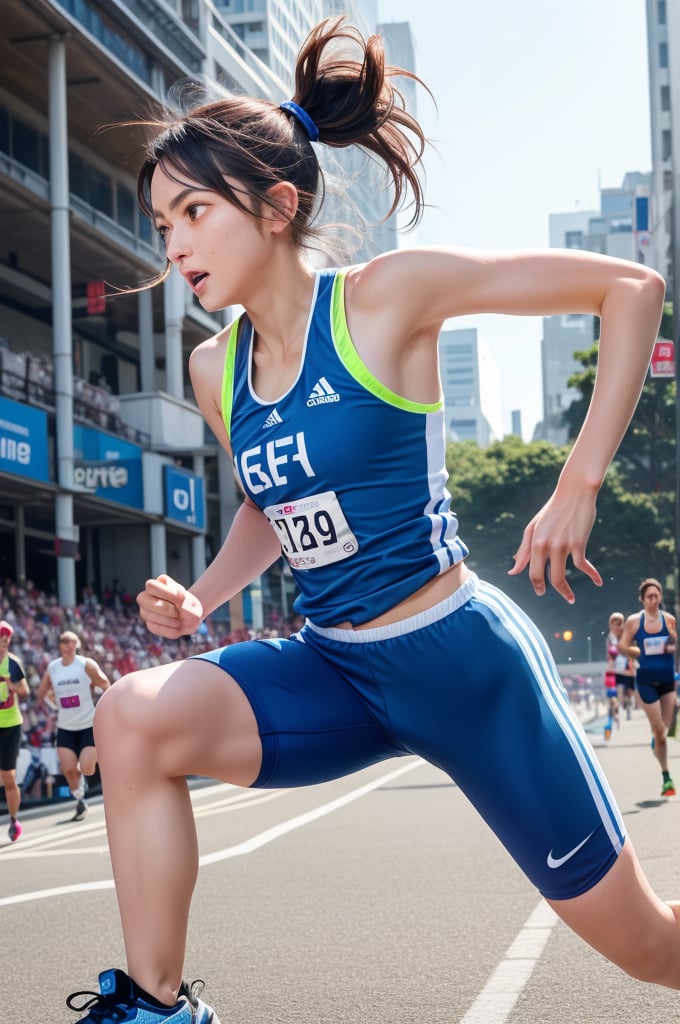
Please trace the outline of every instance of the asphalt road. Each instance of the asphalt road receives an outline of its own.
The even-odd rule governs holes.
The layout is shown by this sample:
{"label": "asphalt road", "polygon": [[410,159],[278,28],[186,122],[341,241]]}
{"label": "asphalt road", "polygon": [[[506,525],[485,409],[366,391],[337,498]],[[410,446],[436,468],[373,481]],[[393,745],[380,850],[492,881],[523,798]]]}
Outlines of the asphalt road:
{"label": "asphalt road", "polygon": [[[632,981],[575,938],[548,910],[456,787],[441,772],[413,758],[395,760],[326,786],[265,793],[212,785],[193,788],[202,864],[193,906],[185,977],[206,979],[205,999],[218,1011],[223,1024],[512,1024],[604,1023],[665,1024],[680,1022],[680,993]],[[99,970],[125,965],[101,806],[94,804],[83,824],[70,823],[71,805],[24,816],[24,834],[16,845],[0,847],[0,936],[2,940],[0,1019],[4,1024],[65,1024],[78,1018],[64,1006],[67,993],[95,987]],[[589,733],[617,795],[630,834],[653,886],[663,898],[680,899],[680,798],[661,799],[658,767],[650,752],[648,726],[640,711],[605,743],[600,728]],[[680,784],[680,741],[672,741],[672,770]]]}

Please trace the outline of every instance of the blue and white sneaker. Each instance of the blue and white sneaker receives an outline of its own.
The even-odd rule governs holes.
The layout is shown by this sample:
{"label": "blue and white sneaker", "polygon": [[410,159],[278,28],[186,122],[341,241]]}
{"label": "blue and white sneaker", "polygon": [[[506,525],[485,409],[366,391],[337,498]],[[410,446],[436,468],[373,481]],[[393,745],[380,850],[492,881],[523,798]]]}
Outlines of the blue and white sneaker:
{"label": "blue and white sneaker", "polygon": [[[80,1019],[79,1024],[150,1024],[220,1024],[217,1014],[199,998],[205,984],[201,981],[195,981],[188,985],[183,981],[180,988],[178,1001],[173,1007],[165,1008],[153,1005],[140,995],[136,985],[124,971],[117,969],[103,971],[99,976],[99,993],[86,990],[73,993],[65,1000],[68,1008],[77,1012],[89,1011]],[[73,1001],[84,996],[91,997],[78,1005]]]}

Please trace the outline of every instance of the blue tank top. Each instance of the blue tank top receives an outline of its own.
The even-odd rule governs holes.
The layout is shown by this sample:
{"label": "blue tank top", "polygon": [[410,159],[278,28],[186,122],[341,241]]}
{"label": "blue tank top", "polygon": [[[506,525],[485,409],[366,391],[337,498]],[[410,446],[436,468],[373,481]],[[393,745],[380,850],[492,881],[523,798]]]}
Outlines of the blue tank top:
{"label": "blue tank top", "polygon": [[671,638],[662,612],[661,615],[661,631],[657,633],[649,633],[645,628],[645,617],[643,612],[640,618],[640,622],[635,637],[635,641],[640,649],[639,664],[636,674],[637,681],[643,683],[662,683],[674,680],[674,653],[668,653],[664,651],[665,645]]}
{"label": "blue tank top", "polygon": [[255,394],[252,384],[253,328],[244,313],[233,326],[228,340],[222,394],[222,413],[233,451],[235,470],[244,490],[268,518],[279,539],[299,590],[295,611],[324,627],[348,621],[357,626],[383,613],[469,554],[457,534],[458,520],[451,510],[447,483],[443,400],[427,406],[396,395],[375,379],[360,358],[349,335],[344,309],[344,271],[319,270],[298,375],[291,388],[274,401],[266,403]]}

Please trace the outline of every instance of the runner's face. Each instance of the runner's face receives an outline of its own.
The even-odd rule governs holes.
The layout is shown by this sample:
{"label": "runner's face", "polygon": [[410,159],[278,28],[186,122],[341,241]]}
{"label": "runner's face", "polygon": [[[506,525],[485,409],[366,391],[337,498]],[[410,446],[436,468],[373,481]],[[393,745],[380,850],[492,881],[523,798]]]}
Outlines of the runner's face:
{"label": "runner's face", "polygon": [[643,605],[645,612],[651,615],[655,615],[658,612],[661,601],[661,593],[655,586],[649,586],[646,590],[642,599]]}
{"label": "runner's face", "polygon": [[59,650],[63,660],[70,661],[75,657],[77,646],[77,641],[73,638],[66,637],[66,638],[59,638]]}
{"label": "runner's face", "polygon": [[155,225],[164,243],[168,259],[176,266],[203,307],[210,312],[244,301],[244,294],[267,255],[266,240],[259,221],[254,215],[248,214],[219,194],[189,180],[178,182],[169,177],[159,165],[154,172],[151,185],[151,194]]}

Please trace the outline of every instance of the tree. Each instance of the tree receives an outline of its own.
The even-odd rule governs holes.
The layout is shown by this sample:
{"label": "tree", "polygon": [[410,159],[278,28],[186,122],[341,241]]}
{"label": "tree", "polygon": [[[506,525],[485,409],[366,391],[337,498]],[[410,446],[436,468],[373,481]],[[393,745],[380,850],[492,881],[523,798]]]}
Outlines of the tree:
{"label": "tree", "polygon": [[[532,616],[559,661],[566,660],[567,652],[573,661],[586,660],[590,652],[600,661],[609,613],[618,609],[627,614],[635,610],[638,584],[647,575],[655,575],[663,582],[668,598],[673,587],[669,576],[673,538],[673,496],[665,492],[642,493],[630,491],[620,470],[611,467],[598,497],[597,516],[588,547],[588,555],[605,580],[602,588],[595,587],[585,576],[570,567],[567,572],[577,600],[572,607],[550,588],[542,598],[537,598],[525,572],[519,577],[507,576],[526,525],[552,493],[569,448],[557,448],[544,441],[527,443],[516,437],[508,437],[483,450],[473,442],[451,443],[446,450],[453,509],[460,518],[460,535],[470,549],[469,566],[487,581],[501,588]],[[568,646],[561,638],[566,630],[574,635]]]}
{"label": "tree", "polygon": [[[675,489],[676,414],[675,410],[676,382],[670,379],[648,377],[631,423],[620,445],[615,461],[629,487],[637,491],[660,493]],[[569,433],[570,440],[574,440],[583,422],[594,387],[599,340],[590,349],[574,353],[584,369],[569,377],[568,386],[577,389],[580,394],[563,414]],[[672,306],[666,303],[660,329],[660,337],[672,338]]]}

